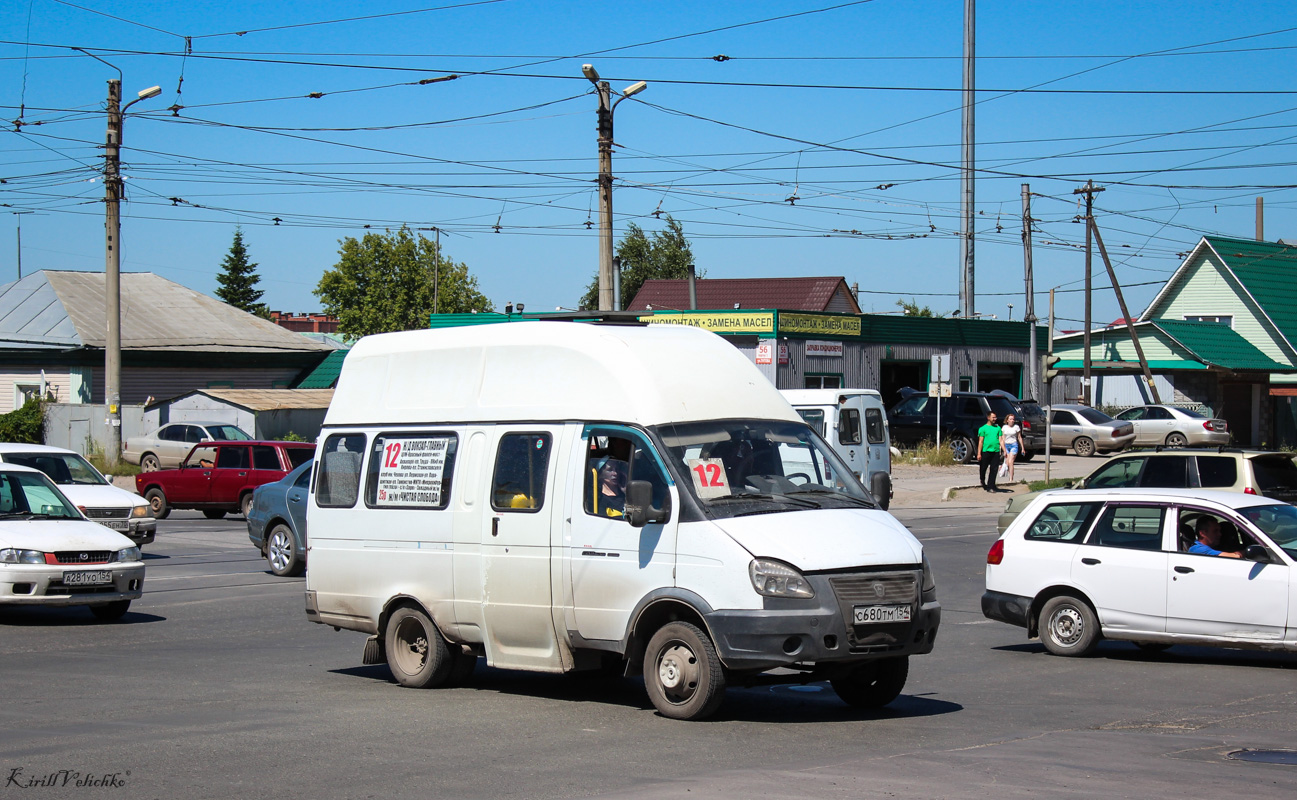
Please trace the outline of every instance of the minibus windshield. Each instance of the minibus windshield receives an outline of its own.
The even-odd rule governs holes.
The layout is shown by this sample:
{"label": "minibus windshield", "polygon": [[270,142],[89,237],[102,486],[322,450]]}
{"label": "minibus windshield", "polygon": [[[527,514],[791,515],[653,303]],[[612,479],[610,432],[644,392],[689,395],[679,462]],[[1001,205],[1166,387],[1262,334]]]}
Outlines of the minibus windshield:
{"label": "minibus windshield", "polygon": [[876,504],[851,471],[819,436],[804,423],[740,419],[663,425],[654,428],[686,490],[691,491],[709,517],[718,518],[818,508],[876,508]]}

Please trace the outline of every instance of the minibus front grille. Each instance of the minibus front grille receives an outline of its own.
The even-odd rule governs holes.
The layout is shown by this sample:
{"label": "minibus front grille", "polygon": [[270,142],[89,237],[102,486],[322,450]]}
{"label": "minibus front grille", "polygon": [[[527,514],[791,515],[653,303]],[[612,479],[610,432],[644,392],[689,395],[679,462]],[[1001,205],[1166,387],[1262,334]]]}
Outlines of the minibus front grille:
{"label": "minibus front grille", "polygon": [[[829,581],[847,625],[847,642],[849,650],[854,653],[881,652],[903,649],[909,641],[919,603],[919,590],[921,583],[921,571],[915,570],[848,574],[831,577]],[[859,606],[910,606],[911,621],[860,624],[854,625],[854,609]]]}

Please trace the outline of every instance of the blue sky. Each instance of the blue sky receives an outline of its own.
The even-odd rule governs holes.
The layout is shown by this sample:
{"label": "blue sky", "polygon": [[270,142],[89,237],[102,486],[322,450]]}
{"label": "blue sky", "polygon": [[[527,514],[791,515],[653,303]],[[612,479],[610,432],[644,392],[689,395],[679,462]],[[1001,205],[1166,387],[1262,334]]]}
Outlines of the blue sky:
{"label": "blue sky", "polygon": [[[668,212],[683,223],[701,270],[711,277],[842,275],[860,285],[864,310],[893,311],[900,296],[945,313],[958,306],[962,1],[612,3],[527,0],[412,2],[187,2],[10,0],[0,26],[0,179],[0,281],[16,276],[16,228],[22,220],[22,269],[103,269],[102,151],[106,81],[117,73],[76,46],[122,70],[125,99],[156,83],[164,92],[131,108],[124,134],[123,270],[150,271],[209,294],[237,224],[259,268],[266,302],[287,312],[319,309],[312,289],[337,259],[338,239],[388,227],[440,228],[446,256],[466,263],[497,307],[518,301],[537,311],[575,304],[597,267],[595,98],[579,67],[592,62],[616,90],[642,78],[650,88],[616,109],[614,213],[618,239],[630,220],[653,232]],[[1038,315],[1045,318],[1048,288],[1058,286],[1059,329],[1079,328],[1084,235],[1073,190],[1090,177],[1106,189],[1096,200],[1098,221],[1134,313],[1141,310],[1203,232],[1252,238],[1256,197],[1264,197],[1266,239],[1297,239],[1297,29],[1290,2],[984,3],[977,17],[977,311],[1022,316],[1021,183],[1032,190]],[[1096,322],[1120,316],[1112,291],[1095,293]]]}

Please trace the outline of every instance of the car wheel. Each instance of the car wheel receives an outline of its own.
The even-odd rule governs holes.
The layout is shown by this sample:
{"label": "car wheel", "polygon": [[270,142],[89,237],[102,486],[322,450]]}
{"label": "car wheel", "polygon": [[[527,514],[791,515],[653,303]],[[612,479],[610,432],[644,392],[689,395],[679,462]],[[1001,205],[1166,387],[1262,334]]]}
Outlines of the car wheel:
{"label": "car wheel", "polygon": [[240,498],[239,505],[240,513],[246,520],[252,510],[254,501],[252,493],[250,492],[245,494]]}
{"label": "car wheel", "polygon": [[1088,457],[1095,455],[1097,451],[1093,439],[1083,436],[1075,439],[1072,446],[1077,456]]}
{"label": "car wheel", "polygon": [[281,523],[275,525],[271,530],[267,538],[266,547],[266,558],[271,571],[276,575],[282,577],[290,577],[300,575],[302,571],[301,559],[297,555],[293,534],[287,525]]}
{"label": "car wheel", "polygon": [[648,695],[656,708],[665,717],[682,720],[701,720],[713,714],[724,698],[725,677],[713,644],[704,632],[688,622],[674,621],[661,627],[649,641],[643,664],[643,675]]}
{"label": "car wheel", "polygon": [[161,469],[160,461],[156,455],[152,453],[147,453],[142,456],[140,463],[141,471],[148,472],[157,471]]}
{"label": "car wheel", "polygon": [[908,679],[908,657],[904,656],[869,662],[856,667],[844,675],[830,680],[831,686],[842,700],[853,707],[875,709],[886,705],[898,697]]}
{"label": "car wheel", "polygon": [[121,600],[104,604],[94,605],[89,607],[93,615],[98,619],[102,621],[110,621],[119,619],[127,613],[131,604],[131,600]]}
{"label": "car wheel", "polygon": [[148,502],[153,516],[157,519],[166,519],[171,510],[167,502],[165,494],[160,488],[154,487],[146,491],[143,498]]}
{"label": "car wheel", "polygon": [[1099,634],[1097,619],[1088,604],[1070,596],[1063,595],[1048,600],[1041,611],[1039,625],[1040,637],[1046,648],[1053,654],[1063,656],[1084,656],[1090,654],[1097,645]]}
{"label": "car wheel", "polygon": [[205,518],[210,519],[223,519],[227,513],[223,510],[217,509],[206,509],[202,512]]}
{"label": "car wheel", "polygon": [[955,436],[950,439],[950,446],[954,460],[957,464],[967,464],[972,459],[974,448],[973,443],[969,438],[962,436]]}
{"label": "car wheel", "polygon": [[1188,444],[1187,438],[1184,434],[1177,432],[1172,432],[1165,438],[1165,446],[1168,448],[1185,448]]}
{"label": "car wheel", "polygon": [[429,617],[417,608],[406,606],[395,610],[388,622],[386,632],[386,658],[393,676],[400,685],[412,688],[433,688],[444,684],[449,678],[453,663],[453,658],[446,642]]}

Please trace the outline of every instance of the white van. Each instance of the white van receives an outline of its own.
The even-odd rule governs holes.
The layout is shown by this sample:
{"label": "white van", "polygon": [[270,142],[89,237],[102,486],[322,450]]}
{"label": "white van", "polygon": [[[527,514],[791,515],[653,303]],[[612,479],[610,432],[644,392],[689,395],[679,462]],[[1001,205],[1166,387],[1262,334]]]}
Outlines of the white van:
{"label": "white van", "polygon": [[800,390],[781,390],[783,394],[807,423],[819,433],[847,463],[861,481],[868,487],[883,509],[888,509],[892,495],[890,437],[886,414],[879,391],[864,389],[804,389]]}
{"label": "white van", "polygon": [[695,328],[533,321],[378,335],[361,339],[348,355],[320,435],[308,514],[307,617],[319,623],[373,634],[365,647],[365,663],[385,662],[403,686],[430,687],[465,679],[482,655],[494,667],[556,672],[614,667],[628,675],[641,670],[654,705],[667,717],[698,720],[716,710],[727,684],[831,682],[838,695],[851,704],[874,708],[894,700],[906,681],[909,655],[931,652],[941,614],[921,544],[894,518],[877,508],[844,462],[809,428],[750,361],[718,336]]}

